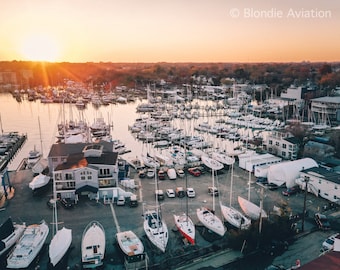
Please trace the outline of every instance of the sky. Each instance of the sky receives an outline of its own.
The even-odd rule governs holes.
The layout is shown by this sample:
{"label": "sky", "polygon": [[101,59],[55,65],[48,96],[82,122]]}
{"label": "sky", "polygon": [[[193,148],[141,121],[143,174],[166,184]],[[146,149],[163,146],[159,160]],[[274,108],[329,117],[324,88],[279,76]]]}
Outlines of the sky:
{"label": "sky", "polygon": [[0,0],[0,61],[25,60],[59,62],[266,62],[299,62],[303,61],[320,62],[340,61],[340,1],[336,0],[261,0],[255,1],[249,0],[42,0]]}

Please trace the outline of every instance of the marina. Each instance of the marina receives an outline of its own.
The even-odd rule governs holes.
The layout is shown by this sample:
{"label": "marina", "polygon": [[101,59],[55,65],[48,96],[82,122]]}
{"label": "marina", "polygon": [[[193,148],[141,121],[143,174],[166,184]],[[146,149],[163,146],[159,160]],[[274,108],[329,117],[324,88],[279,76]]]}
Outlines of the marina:
{"label": "marina", "polygon": [[[172,126],[180,125],[188,127],[182,135],[183,140],[173,140],[171,145],[166,148],[158,147],[153,147],[153,141],[148,143],[137,138],[128,127],[127,121],[118,131],[116,126],[121,125],[121,121],[112,121],[111,138],[120,140],[132,152],[120,155],[123,160],[125,155],[130,157],[131,167],[128,173],[129,177],[136,184],[121,186],[125,192],[131,192],[138,196],[138,206],[130,208],[129,202],[123,206],[116,205],[116,198],[108,192],[102,197],[91,196],[90,193],[79,193],[77,201],[68,208],[60,201],[58,212],[58,221],[65,223],[66,227],[72,229],[72,241],[71,248],[65,253],[66,260],[61,262],[62,267],[68,265],[76,269],[81,266],[81,237],[83,230],[92,219],[99,221],[105,229],[106,241],[105,257],[102,258],[104,267],[108,269],[113,266],[117,269],[124,269],[125,263],[119,256],[121,249],[116,241],[112,236],[121,231],[131,231],[141,238],[150,269],[157,269],[166,263],[170,269],[178,269],[184,261],[191,262],[204,254],[214,253],[213,247],[222,250],[227,249],[227,239],[229,235],[226,225],[222,223],[222,228],[218,231],[219,237],[212,235],[196,214],[197,209],[209,209],[213,204],[215,215],[222,219],[222,215],[219,202],[220,197],[211,196],[208,192],[208,188],[212,186],[222,190],[228,190],[227,185],[223,179],[229,175],[230,165],[235,165],[235,192],[242,197],[247,197],[248,191],[249,173],[239,168],[235,159],[227,159],[227,164],[219,163],[204,155],[203,141],[210,141],[213,146],[223,146],[227,152],[236,151],[236,147],[242,145],[242,140],[235,141],[218,137],[212,133],[196,133],[193,128],[195,120],[184,120],[177,118],[172,120]],[[0,213],[1,220],[11,213],[17,213],[16,221],[25,221],[28,225],[37,222],[43,217],[49,224],[53,224],[51,209],[45,205],[53,195],[53,190],[46,190],[37,196],[33,196],[29,189],[29,183],[34,177],[31,169],[17,165],[21,163],[15,160],[10,166],[9,172],[11,183],[15,192],[15,196],[11,197],[11,203],[5,206]],[[174,166],[176,173],[180,171],[187,173],[187,177],[176,177],[171,172],[170,177],[165,173],[164,180],[157,181],[157,189],[175,188],[182,186],[194,186],[196,194],[196,198],[189,198],[188,210],[183,198],[166,198],[159,202],[161,209],[161,217],[168,226],[166,243],[160,249],[148,239],[144,232],[143,224],[146,219],[140,218],[145,212],[141,209],[155,203],[155,183],[154,178],[160,176],[154,172],[151,177],[139,178],[139,169],[144,166],[143,155],[152,168],[158,167],[166,172],[170,165]],[[177,231],[173,215],[178,212],[187,213],[192,219],[196,231],[194,245],[188,244],[185,237]],[[28,135],[27,147],[19,152],[23,161],[42,137],[43,156],[47,157],[51,150],[44,147],[48,134],[55,124],[49,122],[45,128],[47,132],[38,135],[36,129],[28,129],[28,133],[35,134],[36,140],[31,143]],[[127,104],[104,106],[108,112],[131,114],[129,123],[133,123],[140,115],[131,108],[136,108],[137,104]],[[276,197],[282,195],[278,192],[269,192],[263,204],[263,209],[273,211],[272,201],[281,201]],[[36,216],[27,215],[21,208],[21,204],[30,205],[31,209],[37,208],[41,209],[38,221]],[[251,194],[251,201],[259,203],[260,199],[259,192],[261,188],[254,185],[255,177],[251,176],[251,183],[254,190]],[[191,163],[204,168],[202,176],[196,176],[189,174],[187,170]],[[47,269],[48,261],[47,249],[41,249],[41,260],[37,264],[43,269]],[[95,147],[90,147],[81,154],[92,158],[101,151]],[[59,104],[38,104],[37,107],[44,106],[58,110]],[[49,138],[54,145],[57,138],[53,135]],[[237,198],[233,198],[232,205],[238,206]],[[52,235],[48,236],[45,246],[51,241]],[[242,257],[242,253],[237,253],[236,259]],[[21,105],[25,106],[30,102],[24,101]],[[40,116],[42,122],[47,120]],[[196,150],[195,145],[202,147]],[[202,157],[205,162],[199,162]],[[301,205],[295,209],[300,210]],[[171,157],[176,157],[170,162]],[[122,166],[119,161],[117,166]],[[188,183],[183,182],[187,178]],[[57,118],[55,123],[60,122]],[[155,221],[159,222],[158,216]],[[47,109],[43,107],[38,110]],[[102,189],[100,193],[105,194]],[[160,242],[165,243],[165,239]]]}

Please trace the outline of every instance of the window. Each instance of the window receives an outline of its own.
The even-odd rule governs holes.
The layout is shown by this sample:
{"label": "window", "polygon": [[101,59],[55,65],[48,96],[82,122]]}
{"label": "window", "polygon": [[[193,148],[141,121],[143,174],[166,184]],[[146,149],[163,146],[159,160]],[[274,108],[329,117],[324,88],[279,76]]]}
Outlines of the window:
{"label": "window", "polygon": [[282,148],[286,149],[287,147],[287,145],[286,144],[282,144]]}
{"label": "window", "polygon": [[52,158],[52,162],[54,163],[58,162],[58,158]]}
{"label": "window", "polygon": [[57,173],[54,175],[56,181],[57,180],[61,180],[62,179],[61,174],[62,173]]}
{"label": "window", "polygon": [[277,141],[275,145],[277,146],[280,146],[280,143],[278,142]]}
{"label": "window", "polygon": [[68,180],[72,180],[73,178],[72,174],[70,173],[66,173],[65,175],[65,179]]}
{"label": "window", "polygon": [[286,152],[284,151],[282,151],[282,156],[285,157],[286,157]]}
{"label": "window", "polygon": [[90,174],[87,178],[88,180],[92,180],[92,176]]}
{"label": "window", "polygon": [[271,140],[269,140],[269,145],[272,145],[273,143],[273,141]]}
{"label": "window", "polygon": [[81,180],[85,180],[86,179],[85,176],[81,176]]}

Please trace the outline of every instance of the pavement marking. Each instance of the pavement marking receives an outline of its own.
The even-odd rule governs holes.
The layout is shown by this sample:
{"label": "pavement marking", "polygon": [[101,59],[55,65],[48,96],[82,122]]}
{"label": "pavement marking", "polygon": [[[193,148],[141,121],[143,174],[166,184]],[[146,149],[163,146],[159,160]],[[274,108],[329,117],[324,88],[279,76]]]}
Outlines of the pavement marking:
{"label": "pavement marking", "polygon": [[110,206],[113,218],[117,231],[118,234],[121,230],[120,229],[120,228],[115,212],[114,208],[112,203],[110,203]]}

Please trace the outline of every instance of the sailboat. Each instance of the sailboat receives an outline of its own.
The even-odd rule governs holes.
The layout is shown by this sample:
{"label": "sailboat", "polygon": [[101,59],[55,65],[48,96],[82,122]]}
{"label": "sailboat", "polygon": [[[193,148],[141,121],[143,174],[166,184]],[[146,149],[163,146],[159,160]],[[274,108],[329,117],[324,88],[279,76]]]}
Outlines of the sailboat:
{"label": "sailboat", "polygon": [[[205,207],[198,208],[196,212],[197,216],[197,217],[202,224],[207,228],[217,234],[221,236],[225,235],[225,229],[223,223],[220,218],[218,218],[215,214],[215,196],[213,196],[213,209],[211,210]],[[223,168],[223,164],[213,159],[206,156],[202,156],[201,158],[204,164],[212,170],[212,183],[213,187],[215,187],[214,178],[214,173],[215,171]]]}
{"label": "sailboat", "polygon": [[[187,241],[193,245],[195,244],[195,226],[188,214],[188,198],[186,195],[186,212],[179,215],[174,214],[174,216],[175,224],[178,230]],[[186,190],[187,188],[187,175],[185,175],[186,181]]]}
{"label": "sailboat", "polygon": [[251,219],[248,218],[239,211],[231,206],[232,200],[233,177],[233,164],[231,164],[231,176],[230,197],[230,202],[229,206],[224,205],[221,200],[220,202],[220,206],[223,217],[227,222],[236,228],[241,230],[250,228],[251,223]]}
{"label": "sailboat", "polygon": [[[156,200],[156,205],[154,209],[149,209],[145,211],[144,212],[144,222],[143,224],[144,230],[147,236],[151,243],[164,253],[165,252],[168,241],[168,230],[167,226],[165,222],[162,218],[160,208],[158,201],[158,196],[155,196]],[[157,189],[157,178],[155,175],[155,192]]]}
{"label": "sailboat", "polygon": [[53,191],[54,197],[51,201],[53,205],[53,214],[54,230],[54,234],[49,246],[49,256],[51,264],[52,264],[54,268],[64,256],[69,248],[72,242],[72,230],[64,227],[63,228],[59,230],[58,227],[57,206],[55,182],[53,180]]}
{"label": "sailboat", "polygon": [[238,196],[238,201],[240,206],[242,210],[247,216],[253,220],[258,220],[261,216],[261,218],[265,218],[268,217],[266,212],[260,207],[248,200],[242,197]]}
{"label": "sailboat", "polygon": [[82,260],[82,264],[83,268],[95,268],[99,266],[103,265],[103,260],[105,252],[105,246],[106,242],[105,233],[103,226],[97,221],[91,221],[86,227],[83,233],[82,237],[81,246]]}

